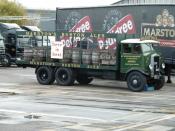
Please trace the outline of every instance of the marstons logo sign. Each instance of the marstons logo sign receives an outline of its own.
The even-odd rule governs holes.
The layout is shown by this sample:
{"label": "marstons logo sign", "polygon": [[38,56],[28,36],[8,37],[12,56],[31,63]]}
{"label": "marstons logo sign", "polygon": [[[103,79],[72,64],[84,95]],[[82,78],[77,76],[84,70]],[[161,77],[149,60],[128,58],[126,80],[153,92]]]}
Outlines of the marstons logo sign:
{"label": "marstons logo sign", "polygon": [[162,14],[158,15],[157,14],[156,21],[156,26],[170,27],[174,27],[175,26],[174,21],[174,16],[168,13],[170,12],[166,9],[165,8],[162,12]]}
{"label": "marstons logo sign", "polygon": [[170,14],[170,12],[166,9],[164,9],[161,13],[156,16],[156,20],[155,23],[142,23],[141,31],[142,37],[148,36],[155,37],[161,42],[161,45],[166,46],[175,46],[175,23],[174,16]]}

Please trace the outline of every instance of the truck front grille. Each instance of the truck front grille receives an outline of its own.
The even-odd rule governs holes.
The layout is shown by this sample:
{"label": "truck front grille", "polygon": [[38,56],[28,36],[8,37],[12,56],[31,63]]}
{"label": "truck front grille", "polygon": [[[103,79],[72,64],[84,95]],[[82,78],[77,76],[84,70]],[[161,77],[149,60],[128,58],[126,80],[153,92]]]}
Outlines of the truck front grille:
{"label": "truck front grille", "polygon": [[154,56],[154,72],[155,74],[159,73],[160,69],[159,70],[160,64],[160,57],[158,56]]}
{"label": "truck front grille", "polygon": [[0,54],[5,54],[5,49],[1,47],[0,48]]}

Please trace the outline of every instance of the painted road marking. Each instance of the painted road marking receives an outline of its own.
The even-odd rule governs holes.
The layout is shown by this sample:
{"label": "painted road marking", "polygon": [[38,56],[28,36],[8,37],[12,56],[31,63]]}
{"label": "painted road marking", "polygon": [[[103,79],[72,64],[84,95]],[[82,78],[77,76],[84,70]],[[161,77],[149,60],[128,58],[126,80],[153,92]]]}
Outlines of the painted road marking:
{"label": "painted road marking", "polygon": [[143,129],[143,131],[157,131],[161,129],[161,131],[169,131],[175,128],[175,127],[166,126],[154,125],[155,126],[148,127]]}
{"label": "painted road marking", "polygon": [[170,119],[175,118],[175,115],[167,115],[159,119],[153,119],[145,122],[145,121],[138,123],[133,125],[133,124],[130,126],[120,128],[122,129],[117,129],[114,131],[124,131],[138,127],[147,125],[157,122]]}
{"label": "painted road marking", "polygon": [[66,115],[61,115],[46,113],[42,113],[38,112],[36,113],[32,113],[21,111],[14,110],[0,109],[0,112],[14,113],[18,114],[29,115],[44,116],[49,117],[54,117],[63,118],[80,119],[93,121],[104,122],[109,122],[107,120],[101,119],[90,118],[88,117],[74,116],[68,115],[70,116]]}
{"label": "painted road marking", "polygon": [[36,77],[36,75],[30,75],[20,74],[20,76],[29,77]]}
{"label": "painted road marking", "polygon": [[17,83],[0,83],[0,87],[3,86],[19,86],[19,84]]}

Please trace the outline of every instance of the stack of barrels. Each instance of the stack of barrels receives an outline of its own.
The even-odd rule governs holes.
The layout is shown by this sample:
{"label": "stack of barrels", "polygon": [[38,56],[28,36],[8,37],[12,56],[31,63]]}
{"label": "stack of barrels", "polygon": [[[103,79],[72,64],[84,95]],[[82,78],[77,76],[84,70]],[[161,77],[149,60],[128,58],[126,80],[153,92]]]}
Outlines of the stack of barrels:
{"label": "stack of barrels", "polygon": [[75,63],[80,64],[81,60],[82,62],[82,64],[87,64],[100,65],[98,64],[107,65],[115,65],[116,63],[116,54],[114,49],[114,51],[106,50],[88,50],[88,49],[86,50],[82,49],[83,50],[79,49],[74,48],[76,49],[72,49],[72,63]]}
{"label": "stack of barrels", "polygon": [[[65,47],[63,51],[63,59],[59,61],[63,63],[73,63],[78,64],[82,63],[83,64],[102,65],[115,65],[116,63],[116,54],[115,50],[95,50],[74,48],[67,48]],[[43,47],[39,47],[37,48],[33,48],[35,49],[29,48],[25,48],[24,51],[24,60],[29,61],[33,61],[31,60],[38,61],[44,61],[46,60],[51,61],[51,53],[49,48],[47,52],[47,49]],[[47,60],[46,58],[47,56]]]}
{"label": "stack of barrels", "polygon": [[109,50],[101,50],[100,53],[100,60],[102,65],[115,65],[116,63],[116,55],[115,51]]}

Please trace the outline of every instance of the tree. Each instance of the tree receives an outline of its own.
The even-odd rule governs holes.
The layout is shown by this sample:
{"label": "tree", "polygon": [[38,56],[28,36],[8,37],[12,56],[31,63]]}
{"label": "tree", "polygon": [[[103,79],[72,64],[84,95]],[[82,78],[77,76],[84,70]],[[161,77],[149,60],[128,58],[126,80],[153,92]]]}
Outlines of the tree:
{"label": "tree", "polygon": [[[3,16],[25,16],[26,14],[26,12],[25,8],[21,5],[17,3],[11,1],[5,0],[0,0],[0,17]],[[21,25],[27,22],[27,20],[0,20],[0,22],[3,22],[16,23],[20,25]]]}

